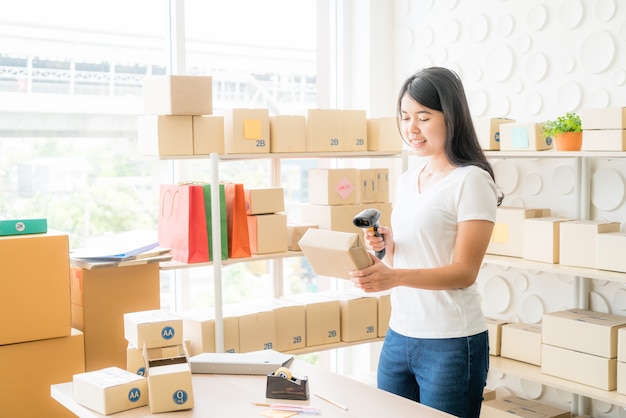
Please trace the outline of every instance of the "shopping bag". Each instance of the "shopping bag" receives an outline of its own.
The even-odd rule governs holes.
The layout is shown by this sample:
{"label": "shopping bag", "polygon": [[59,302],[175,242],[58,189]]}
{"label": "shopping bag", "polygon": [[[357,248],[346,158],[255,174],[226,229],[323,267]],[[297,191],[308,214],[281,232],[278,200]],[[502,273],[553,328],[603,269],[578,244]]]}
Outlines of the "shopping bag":
{"label": "shopping bag", "polygon": [[228,232],[228,256],[231,258],[243,258],[251,256],[246,209],[244,190],[243,184],[229,183],[224,183],[226,201]]}
{"label": "shopping bag", "polygon": [[[220,230],[221,254],[221,259],[224,260],[228,258],[228,232],[226,202],[224,185],[220,183],[219,188]],[[203,186],[204,190],[204,200],[209,252],[209,259],[213,260],[213,231],[212,212],[211,187],[208,183]]]}
{"label": "shopping bag", "polygon": [[158,224],[158,238],[160,246],[170,248],[173,260],[188,263],[208,262],[209,258],[205,208],[204,203],[204,191],[202,185],[180,184],[176,185],[160,185],[160,202]]}

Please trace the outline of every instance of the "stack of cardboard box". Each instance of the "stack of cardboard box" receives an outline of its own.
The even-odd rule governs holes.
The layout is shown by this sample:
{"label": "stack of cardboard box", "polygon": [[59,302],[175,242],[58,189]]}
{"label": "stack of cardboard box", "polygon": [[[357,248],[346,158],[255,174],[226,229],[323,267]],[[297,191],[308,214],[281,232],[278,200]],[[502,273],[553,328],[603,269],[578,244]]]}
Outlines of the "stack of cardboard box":
{"label": "stack of cardboard box", "polygon": [[611,108],[597,108],[583,109],[580,116],[583,133],[582,151],[622,151],[626,150],[626,107],[613,107]]}
{"label": "stack of cardboard box", "polygon": [[75,373],[84,372],[85,362],[83,333],[71,327],[70,314],[69,244],[67,235],[46,233],[41,234],[6,236],[0,237],[0,251],[3,261],[0,267],[0,294],[2,298],[0,313],[3,323],[0,335],[0,372],[2,383],[0,394],[1,415],[15,417],[68,417],[73,415],[50,397],[50,385],[69,381]]}
{"label": "stack of cardboard box", "polygon": [[284,252],[288,250],[287,238],[288,234],[287,229],[287,217],[284,212],[285,208],[284,201],[284,193],[283,188],[244,188],[249,237],[250,241],[250,249],[252,254],[263,254],[280,252]]}

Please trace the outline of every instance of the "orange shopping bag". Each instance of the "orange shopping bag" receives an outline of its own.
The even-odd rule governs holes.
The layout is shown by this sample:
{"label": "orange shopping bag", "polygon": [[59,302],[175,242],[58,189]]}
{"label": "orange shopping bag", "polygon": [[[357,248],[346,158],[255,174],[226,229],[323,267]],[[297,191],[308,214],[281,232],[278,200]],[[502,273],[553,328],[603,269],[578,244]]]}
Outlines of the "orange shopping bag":
{"label": "orange shopping bag", "polygon": [[209,255],[205,208],[204,203],[204,189],[202,185],[181,184],[177,185],[160,185],[160,202],[158,224],[158,237],[160,246],[170,248],[173,260],[188,263],[209,262]]}
{"label": "orange shopping bag", "polygon": [[229,258],[243,258],[251,256],[245,200],[243,184],[228,183],[224,183],[226,200],[228,235],[228,241],[229,249],[228,254]]}

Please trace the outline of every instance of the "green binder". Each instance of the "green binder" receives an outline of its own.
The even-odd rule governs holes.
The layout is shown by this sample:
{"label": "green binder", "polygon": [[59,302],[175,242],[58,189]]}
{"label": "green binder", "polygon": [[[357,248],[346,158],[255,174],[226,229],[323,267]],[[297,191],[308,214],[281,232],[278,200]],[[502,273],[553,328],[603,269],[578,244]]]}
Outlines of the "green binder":
{"label": "green binder", "polygon": [[30,234],[47,233],[47,219],[20,219],[18,220],[0,220],[0,236],[23,235]]}

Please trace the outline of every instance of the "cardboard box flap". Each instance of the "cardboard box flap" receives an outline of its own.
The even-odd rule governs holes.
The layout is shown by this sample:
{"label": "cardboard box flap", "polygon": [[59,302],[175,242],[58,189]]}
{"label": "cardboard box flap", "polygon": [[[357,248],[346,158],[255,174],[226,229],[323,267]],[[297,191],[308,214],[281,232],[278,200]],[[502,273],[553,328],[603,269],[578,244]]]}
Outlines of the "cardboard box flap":
{"label": "cardboard box flap", "polygon": [[349,271],[365,268],[373,264],[367,249],[363,246],[357,233],[352,233],[319,229],[308,229],[299,242],[299,245],[316,274],[321,275],[349,279]]}

